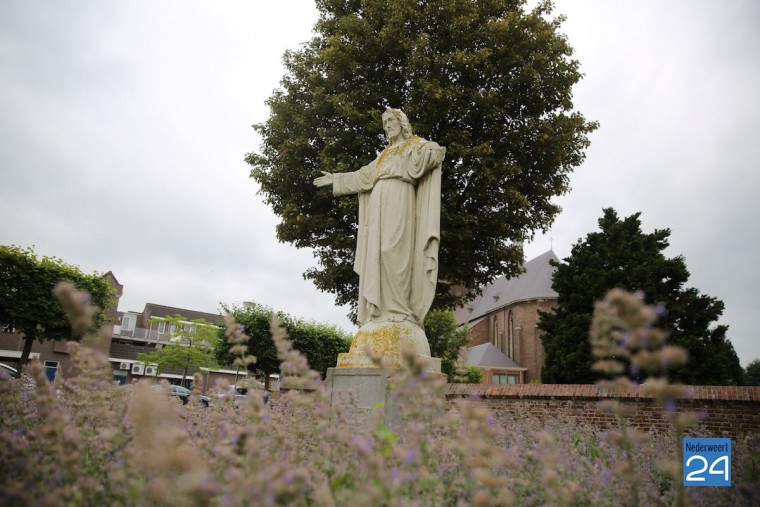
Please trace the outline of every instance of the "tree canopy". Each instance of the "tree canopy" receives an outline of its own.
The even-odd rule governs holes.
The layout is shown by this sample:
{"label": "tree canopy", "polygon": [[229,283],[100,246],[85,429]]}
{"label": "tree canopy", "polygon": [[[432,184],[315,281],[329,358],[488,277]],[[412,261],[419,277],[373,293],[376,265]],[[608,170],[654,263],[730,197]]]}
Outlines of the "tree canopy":
{"label": "tree canopy", "polygon": [[574,245],[570,256],[561,263],[555,263],[556,271],[553,277],[553,288],[558,294],[558,303],[553,312],[541,313],[539,326],[545,333],[542,340],[546,356],[542,377],[544,383],[591,383],[597,378],[590,369],[593,361],[588,334],[595,302],[602,299],[609,290],[615,288],[643,292],[647,304],[660,306],[663,314],[657,325],[669,333],[669,343],[686,348],[689,354],[688,364],[670,372],[673,379],[692,385],[725,385],[742,383],[743,372],[733,346],[726,337],[727,325],[714,325],[723,312],[724,303],[716,298],[701,294],[697,289],[684,287],[690,275],[683,257],[666,258],[663,252],[668,246],[669,229],[657,230],[649,234],[641,232],[640,212],[621,220],[613,209],[607,208],[599,222],[601,231],[591,233]]}
{"label": "tree canopy", "polygon": [[170,337],[170,343],[153,352],[139,354],[138,359],[147,364],[157,364],[159,374],[167,367],[175,367],[183,369],[182,385],[184,385],[188,372],[191,368],[210,367],[216,366],[216,357],[215,352],[219,338],[218,328],[203,318],[190,320],[178,314],[173,317],[155,317],[150,320],[151,323],[166,322],[172,330]]}
{"label": "tree canopy", "polygon": [[78,266],[69,265],[59,258],[43,256],[39,259],[33,248],[0,245],[0,325],[4,332],[14,332],[22,334],[26,340],[19,363],[19,367],[27,362],[33,341],[60,340],[79,340],[81,335],[73,333],[71,324],[58,300],[53,294],[54,287],[61,281],[70,281],[80,290],[89,293],[90,302],[100,309],[95,316],[93,331],[102,325],[105,319],[104,312],[115,304],[114,291],[106,279],[100,273],[84,274]]}
{"label": "tree canopy", "polygon": [[431,357],[441,358],[441,371],[448,376],[450,382],[455,381],[456,371],[456,363],[460,348],[466,346],[470,341],[470,332],[466,327],[458,328],[455,316],[451,310],[431,310],[425,318],[425,331],[431,350]]}
{"label": "tree canopy", "polygon": [[569,173],[584,160],[589,134],[598,126],[573,110],[572,88],[582,76],[565,36],[559,32],[563,16],[551,18],[551,2],[542,2],[528,12],[524,0],[317,0],[319,15],[314,37],[299,49],[284,54],[285,76],[269,100],[270,118],[253,126],[262,139],[261,149],[245,157],[266,201],[281,219],[276,232],[279,240],[314,249],[320,266],[304,273],[319,289],[335,293],[337,304],[356,304],[358,282],[352,268],[356,234],[357,200],[350,197],[337,199],[311,185],[322,170],[333,172],[355,171],[372,160],[383,146],[381,114],[388,107],[399,107],[408,114],[416,133],[447,148],[442,185],[441,237],[439,280],[434,307],[453,307],[467,298],[449,290],[456,286],[479,288],[499,276],[519,274],[523,260],[522,246],[539,230],[545,232],[561,209],[551,199],[568,191]]}
{"label": "tree canopy", "polygon": [[[268,380],[269,374],[280,372],[280,363],[270,330],[270,323],[274,316],[278,318],[287,331],[294,348],[306,357],[312,369],[319,372],[324,377],[328,368],[336,366],[338,354],[349,350],[351,337],[333,325],[298,319],[286,314],[256,303],[246,303],[246,305],[223,309],[233,316],[236,322],[244,327],[244,333],[251,337],[248,346],[248,354],[256,357],[256,362],[250,366],[249,370],[256,374],[262,375]],[[219,332],[220,339],[216,347],[216,356],[220,364],[232,364],[233,358],[229,351],[230,346],[223,337],[226,330],[222,328]]]}
{"label": "tree canopy", "polygon": [[755,359],[749,363],[745,369],[745,382],[747,385],[760,386],[760,359]]}

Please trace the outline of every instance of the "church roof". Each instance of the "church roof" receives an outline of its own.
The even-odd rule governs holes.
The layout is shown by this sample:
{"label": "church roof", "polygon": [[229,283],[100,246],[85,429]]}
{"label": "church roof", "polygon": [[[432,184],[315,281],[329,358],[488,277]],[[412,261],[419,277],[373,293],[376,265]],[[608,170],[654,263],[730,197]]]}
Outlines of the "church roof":
{"label": "church roof", "polygon": [[523,266],[525,270],[520,276],[510,279],[502,276],[489,285],[485,286],[479,296],[454,312],[459,324],[468,323],[473,326],[472,322],[498,309],[522,301],[537,299],[548,299],[557,298],[558,294],[552,288],[552,276],[556,268],[549,263],[553,260],[560,261],[552,249],[528,262]]}
{"label": "church roof", "polygon": [[502,368],[523,370],[527,369],[521,367],[492,344],[486,343],[468,349],[465,364],[469,366],[475,366],[489,368]]}

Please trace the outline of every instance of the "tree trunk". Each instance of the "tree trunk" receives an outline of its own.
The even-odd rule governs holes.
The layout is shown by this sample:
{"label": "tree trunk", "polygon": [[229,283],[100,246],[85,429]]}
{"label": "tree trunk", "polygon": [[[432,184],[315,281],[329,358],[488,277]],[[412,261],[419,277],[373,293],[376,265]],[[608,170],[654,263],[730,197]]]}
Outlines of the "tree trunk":
{"label": "tree trunk", "polygon": [[22,370],[28,361],[32,346],[35,340],[34,338],[24,335],[24,345],[23,350],[18,362],[17,367],[17,378],[20,378]]}

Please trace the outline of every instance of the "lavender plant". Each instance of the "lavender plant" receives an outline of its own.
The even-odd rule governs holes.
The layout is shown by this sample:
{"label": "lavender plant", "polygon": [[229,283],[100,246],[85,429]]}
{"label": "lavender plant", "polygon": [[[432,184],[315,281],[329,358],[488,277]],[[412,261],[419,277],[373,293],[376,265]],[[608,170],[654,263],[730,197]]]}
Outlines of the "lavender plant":
{"label": "lavender plant", "polygon": [[[678,434],[638,433],[626,426],[627,412],[619,405],[610,405],[621,417],[621,429],[600,433],[597,428],[576,423],[559,412],[547,417],[536,409],[508,415],[488,409],[487,400],[467,399],[444,402],[445,377],[429,372],[427,363],[405,354],[406,367],[391,378],[403,407],[399,426],[385,425],[380,406],[368,424],[359,424],[351,397],[333,398],[301,355],[288,341],[285,330],[275,322],[271,330],[281,363],[283,393],[266,404],[259,395],[236,401],[223,381],[212,389],[212,406],[205,408],[195,395],[186,406],[142,382],[119,388],[111,382],[108,360],[87,344],[98,339],[96,335],[71,346],[72,369],[54,390],[37,362],[19,379],[0,376],[0,505],[95,506],[210,506],[287,505],[332,506],[355,505],[389,506],[604,505],[672,505],[680,502],[698,505],[749,505],[757,493],[760,449],[757,434],[734,443],[734,488],[680,492],[672,465],[677,462]],[[613,293],[597,309],[592,343],[600,358],[599,368],[621,374],[629,365],[648,371],[683,360],[682,354],[669,348],[653,324],[656,311],[643,305],[635,296]],[[695,419],[680,413],[671,401],[682,392],[663,380],[649,380],[646,385],[676,428],[684,429]],[[242,368],[256,360],[247,354],[245,329],[229,320],[226,337]],[[73,316],[91,315],[85,296],[64,285],[59,292]],[[623,390],[632,386],[621,375],[607,386]],[[89,329],[85,318],[80,329]],[[198,376],[195,389],[203,383]]]}

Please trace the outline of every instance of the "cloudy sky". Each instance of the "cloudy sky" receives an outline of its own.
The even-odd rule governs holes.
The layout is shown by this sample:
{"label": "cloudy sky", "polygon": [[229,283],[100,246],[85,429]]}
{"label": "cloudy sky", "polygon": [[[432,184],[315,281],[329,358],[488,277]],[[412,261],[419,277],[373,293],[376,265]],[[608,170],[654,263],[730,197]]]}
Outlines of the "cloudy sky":
{"label": "cloudy sky", "polygon": [[[252,300],[299,317],[330,322],[352,332],[346,308],[336,308],[330,295],[319,292],[300,274],[314,263],[310,253],[275,241],[276,218],[262,202],[242,157],[260,143],[250,125],[267,119],[266,101],[282,77],[281,55],[308,39],[317,16],[312,0],[245,1],[133,0],[126,2],[5,0],[0,7],[0,244],[35,245],[38,254],[56,256],[89,272],[111,270],[125,287],[119,309],[140,311],[149,302],[214,313],[220,305]],[[586,76],[575,89],[576,108],[600,123],[584,164],[571,176],[572,191],[557,201],[564,209],[550,232],[525,247],[528,260],[552,247],[561,259],[568,256],[572,245],[596,228],[604,207],[614,207],[622,217],[641,211],[644,232],[666,227],[672,230],[669,256],[683,255],[692,274],[689,285],[726,302],[723,320],[743,365],[760,356],[760,344],[752,317],[758,306],[760,235],[759,228],[760,100],[760,4],[753,1],[557,1],[555,11],[568,17],[563,27]]]}

